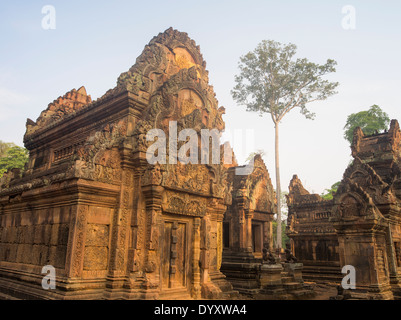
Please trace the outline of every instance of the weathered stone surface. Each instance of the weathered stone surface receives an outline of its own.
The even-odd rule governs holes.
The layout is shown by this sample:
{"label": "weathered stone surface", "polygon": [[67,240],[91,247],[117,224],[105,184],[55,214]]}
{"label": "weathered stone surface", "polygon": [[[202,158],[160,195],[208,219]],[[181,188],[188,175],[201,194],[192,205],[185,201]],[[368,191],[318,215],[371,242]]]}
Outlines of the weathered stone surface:
{"label": "weathered stone surface", "polygon": [[276,264],[270,265],[266,264],[262,264],[260,268],[260,281],[261,289],[264,290],[270,290],[273,288],[281,288],[282,286],[282,278],[281,274],[283,270],[283,268],[281,264]]}
{"label": "weathered stone surface", "polygon": [[[400,298],[400,258],[401,226],[399,221],[401,198],[400,168],[401,164],[401,132],[397,120],[392,120],[389,130],[383,133],[365,136],[360,128],[355,129],[351,150],[354,160],[346,170],[340,185],[332,201],[324,201],[316,195],[309,195],[299,187],[299,182],[295,176],[291,183],[288,201],[290,210],[288,224],[288,234],[291,239],[292,246],[305,266],[308,263],[315,268],[315,273],[312,268],[308,270],[307,276],[319,274],[319,266],[323,269],[319,275],[327,276],[330,271],[327,262],[334,261],[340,270],[345,265],[352,265],[356,271],[356,289],[351,291],[352,298],[377,299],[389,299]],[[321,265],[322,253],[329,258]],[[302,246],[311,249],[303,250]],[[332,254],[334,248],[335,255]]]}
{"label": "weathered stone surface", "polygon": [[[224,107],[219,107],[213,88],[209,85],[208,72],[199,48],[187,35],[170,28],[152,39],[130,69],[118,78],[117,85],[93,102],[84,87],[72,90],[50,104],[35,122],[28,119],[24,142],[31,154],[24,174],[12,170],[0,180],[0,292],[14,285],[16,293],[34,298],[131,299],[229,297],[236,293],[220,271],[222,259],[223,218],[231,195],[227,182],[227,169],[221,162],[204,164],[149,164],[146,152],[153,141],[147,141],[146,134],[152,129],[162,129],[169,140],[169,122],[176,121],[178,131],[193,128],[200,139],[202,129],[224,130]],[[57,268],[56,290],[47,291],[40,288],[41,268],[49,264]],[[27,282],[38,286],[27,293],[23,288]],[[264,202],[255,205],[255,211],[264,206]],[[167,147],[166,156],[175,154]],[[185,142],[179,141],[177,151]],[[201,146],[197,146],[200,157]]]}
{"label": "weathered stone surface", "polygon": [[[257,155],[253,160],[253,169],[246,175],[236,175],[237,166],[231,166],[228,171],[229,190],[231,190],[231,197],[227,211],[224,218],[223,227],[223,242],[224,246],[221,269],[236,290],[242,293],[251,295],[268,294],[278,299],[295,288],[284,288],[283,279],[287,276],[284,271],[279,258],[272,257],[274,264],[267,264],[262,253],[273,249],[272,228],[273,216],[276,212],[275,193],[266,167],[261,157]],[[296,289],[303,288],[302,281],[299,281],[299,273],[288,276],[292,281],[297,283]]]}
{"label": "weathered stone surface", "polygon": [[292,251],[299,260],[304,265],[303,274],[305,278],[314,281],[337,281],[341,279],[341,269],[339,263],[339,252],[337,235],[333,225],[329,220],[332,215],[331,211],[333,206],[333,200],[325,200],[316,194],[310,194],[303,186],[299,178],[295,174],[289,185],[289,193],[287,197],[288,212],[287,227],[286,233],[292,241],[290,246]]}
{"label": "weathered stone surface", "polygon": [[108,248],[106,247],[100,247],[86,246],[85,250],[83,268],[85,270],[106,270],[107,268]]}

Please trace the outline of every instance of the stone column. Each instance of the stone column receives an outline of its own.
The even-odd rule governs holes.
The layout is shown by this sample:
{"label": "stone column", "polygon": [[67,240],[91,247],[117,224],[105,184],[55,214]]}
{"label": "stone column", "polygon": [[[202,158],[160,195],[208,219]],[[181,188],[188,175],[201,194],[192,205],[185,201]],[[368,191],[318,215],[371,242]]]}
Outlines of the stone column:
{"label": "stone column", "polygon": [[130,229],[130,225],[133,208],[133,190],[134,164],[131,157],[132,147],[128,144],[120,146],[121,164],[121,183],[119,201],[119,205],[114,214],[111,227],[111,238],[110,261],[107,287],[113,289],[123,288],[124,282],[128,279],[127,268]]}
{"label": "stone column", "polygon": [[252,247],[252,236],[253,238],[252,230],[252,226],[253,210],[249,210],[251,209],[247,210],[246,210],[245,214],[246,222],[246,252],[250,252],[251,253],[253,252]]}
{"label": "stone column", "polygon": [[[158,221],[162,211],[161,205],[162,203],[162,193],[164,189],[163,187],[156,185],[148,185],[141,187],[145,198],[146,208],[146,226],[144,268],[145,273],[146,271],[146,280],[143,285],[147,292],[147,298],[152,298],[154,299],[158,297],[160,275],[158,271],[160,264],[160,256],[158,248],[159,246],[159,234]],[[172,263],[171,273],[175,273],[174,263]],[[175,229],[173,228],[173,235],[172,240],[177,239],[174,236],[174,231],[177,227],[175,224]],[[172,241],[172,246],[175,246],[174,241]],[[174,280],[174,275],[170,279]]]}
{"label": "stone column", "polygon": [[209,253],[210,247],[210,240],[209,236],[211,228],[209,218],[208,216],[204,216],[202,219],[201,224],[201,230],[200,253],[201,275],[201,284],[207,283],[209,280],[209,267],[210,261],[209,262],[210,251]]}
{"label": "stone column", "polygon": [[194,218],[193,225],[193,248],[192,271],[192,291],[191,296],[195,299],[199,299],[201,296],[201,272],[199,262],[200,262],[201,254],[200,231],[201,219],[197,217],[198,218]]}
{"label": "stone column", "polygon": [[388,227],[388,231],[386,235],[387,253],[389,259],[390,281],[391,284],[400,287],[401,283],[401,280],[399,275],[398,274],[397,265],[398,267],[397,256],[395,250],[395,245],[393,240],[392,233],[391,223],[389,223]]}
{"label": "stone column", "polygon": [[[133,175],[133,191],[134,189],[133,213],[131,219],[132,241],[129,247],[129,269],[131,280],[135,283],[136,273],[143,269],[144,254],[146,226],[146,210],[143,210],[140,204],[141,179],[147,167],[148,163],[144,152],[136,152],[133,156],[134,165],[135,169]],[[134,283],[131,284],[135,287]]]}
{"label": "stone column", "polygon": [[247,205],[247,201],[246,197],[242,195],[245,192],[239,192],[239,195],[236,200],[238,207],[238,214],[239,248],[239,252],[246,252],[250,254],[252,245],[252,238],[248,238],[251,236],[252,230],[251,220],[252,216],[251,216]]}

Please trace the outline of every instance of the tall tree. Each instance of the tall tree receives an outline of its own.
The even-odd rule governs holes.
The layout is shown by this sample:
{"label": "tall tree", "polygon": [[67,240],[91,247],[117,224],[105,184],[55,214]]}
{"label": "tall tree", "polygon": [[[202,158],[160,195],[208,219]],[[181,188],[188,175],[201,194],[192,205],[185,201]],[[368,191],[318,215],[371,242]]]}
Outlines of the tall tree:
{"label": "tall tree", "polygon": [[[281,225],[281,229],[280,227],[281,232],[281,236],[282,242],[283,247],[284,247],[289,243],[289,239],[285,231],[286,231],[286,227],[287,225],[285,220],[282,220]],[[276,219],[272,221],[273,240],[273,247],[277,248],[277,239],[280,237],[277,237],[278,225],[277,219]]]}
{"label": "tall tree", "polygon": [[339,181],[335,183],[329,188],[331,189],[325,189],[325,193],[324,191],[321,195],[322,198],[326,200],[330,200],[333,199],[333,195],[336,193],[341,182],[342,181]]}
{"label": "tall tree", "polygon": [[364,133],[364,134],[369,135],[373,134],[382,130],[386,130],[389,126],[390,120],[389,116],[377,105],[372,105],[368,110],[355,113],[351,114],[347,117],[347,121],[344,127],[344,138],[352,145],[353,135],[354,131],[356,127],[360,127]]}
{"label": "tall tree", "polygon": [[[279,158],[279,125],[284,116],[294,108],[299,108],[301,113],[308,119],[313,119],[315,115],[306,108],[306,104],[318,100],[324,100],[335,93],[338,83],[323,80],[323,76],[335,71],[336,61],[329,59],[322,65],[313,63],[304,58],[292,59],[296,53],[296,46],[292,44],[283,44],[270,40],[263,40],[254,51],[248,53],[240,58],[239,66],[240,72],[235,78],[236,85],[231,92],[234,100],[238,103],[247,107],[247,111],[259,112],[261,116],[266,113],[270,115],[275,127],[275,162],[278,221],[281,221],[281,192]],[[278,223],[277,242],[278,247],[282,248],[281,233],[281,223]]]}

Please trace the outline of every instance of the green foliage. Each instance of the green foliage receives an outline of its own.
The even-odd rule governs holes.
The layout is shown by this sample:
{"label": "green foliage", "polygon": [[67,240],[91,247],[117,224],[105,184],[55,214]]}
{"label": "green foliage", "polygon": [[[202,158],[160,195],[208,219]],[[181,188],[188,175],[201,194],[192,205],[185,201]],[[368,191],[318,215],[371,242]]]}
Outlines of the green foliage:
{"label": "green foliage", "polygon": [[0,140],[0,158],[4,156],[5,156],[6,153],[8,149],[9,149],[14,146],[16,145],[13,143],[7,143]]}
{"label": "green foliage", "polygon": [[28,160],[28,150],[24,148],[14,145],[5,150],[0,158],[0,177],[4,176],[3,175],[7,170],[15,168],[24,169],[25,165]]}
{"label": "green foliage", "polygon": [[313,119],[315,115],[306,108],[307,103],[318,100],[324,100],[328,97],[336,93],[334,89],[338,86],[338,82],[331,82],[322,79],[322,76],[335,71],[336,62],[330,59],[323,65],[316,64],[308,61],[306,58],[293,60],[297,47],[293,44],[282,45],[281,43],[270,40],[263,40],[252,53],[250,52],[240,58],[239,66],[240,74],[234,77],[236,84],[231,92],[234,100],[247,107],[247,111],[256,111],[261,114],[266,113],[270,114],[274,123],[278,123],[283,119],[284,115],[294,108],[298,107],[303,115],[307,118]]}
{"label": "green foliage", "polygon": [[330,200],[333,199],[333,194],[336,193],[341,182],[342,181],[338,181],[329,188],[331,189],[325,189],[326,193],[322,193],[321,196],[322,198],[326,200]]}
{"label": "green foliage", "polygon": [[365,135],[371,135],[382,130],[386,130],[389,126],[390,120],[387,114],[380,107],[376,105],[372,105],[367,111],[363,111],[349,115],[347,119],[346,125],[344,127],[344,138],[352,144],[354,131],[357,127],[361,128]]}

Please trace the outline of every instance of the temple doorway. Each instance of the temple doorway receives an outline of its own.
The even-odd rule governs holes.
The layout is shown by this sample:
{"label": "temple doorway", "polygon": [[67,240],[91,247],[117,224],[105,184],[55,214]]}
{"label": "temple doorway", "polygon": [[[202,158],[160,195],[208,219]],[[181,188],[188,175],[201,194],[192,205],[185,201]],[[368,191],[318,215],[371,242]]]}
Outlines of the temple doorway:
{"label": "temple doorway", "polygon": [[262,254],[263,246],[263,232],[262,234],[263,227],[261,223],[252,223],[252,250],[253,252],[258,254]]}

